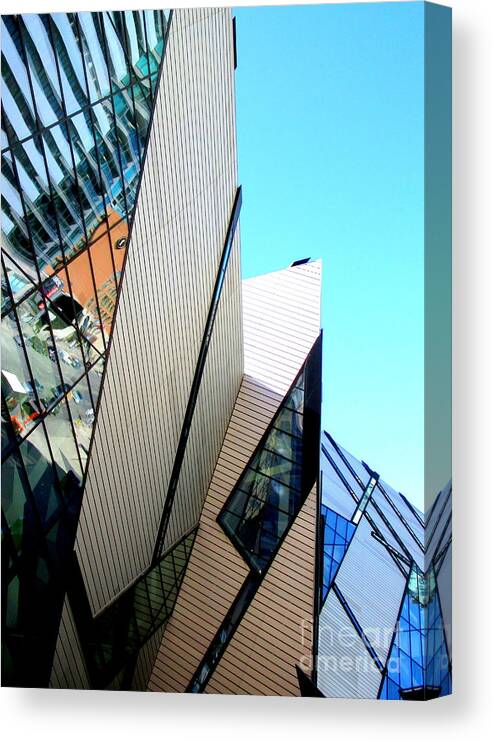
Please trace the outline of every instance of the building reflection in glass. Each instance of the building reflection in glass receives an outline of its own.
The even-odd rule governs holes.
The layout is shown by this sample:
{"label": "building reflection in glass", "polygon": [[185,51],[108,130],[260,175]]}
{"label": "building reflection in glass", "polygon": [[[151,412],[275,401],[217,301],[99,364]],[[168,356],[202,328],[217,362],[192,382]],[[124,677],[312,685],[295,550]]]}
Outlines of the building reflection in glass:
{"label": "building reflection in glass", "polygon": [[[20,652],[19,638],[30,633],[19,598],[38,566],[41,555],[59,542],[73,546],[75,527],[54,538],[52,529],[78,510],[101,382],[134,208],[170,13],[166,11],[129,11],[119,12],[2,16],[1,235],[2,239],[2,451],[3,473],[2,542],[5,552],[8,623],[4,613],[6,657]],[[51,550],[51,556],[44,555],[47,586],[56,571],[57,551]],[[24,555],[26,543],[38,544],[29,561]]]}

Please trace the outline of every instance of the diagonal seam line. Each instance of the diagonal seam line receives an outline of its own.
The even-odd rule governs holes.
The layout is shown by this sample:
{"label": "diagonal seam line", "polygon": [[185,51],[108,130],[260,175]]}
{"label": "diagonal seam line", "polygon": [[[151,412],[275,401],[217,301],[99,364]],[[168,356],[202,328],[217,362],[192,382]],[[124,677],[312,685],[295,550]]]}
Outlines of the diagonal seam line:
{"label": "diagonal seam line", "polygon": [[383,673],[385,668],[372,645],[347,602],[336,583],[333,583],[332,589],[333,589],[340,603],[354,627],[357,633],[363,642],[366,648],[373,660],[378,670]]}
{"label": "diagonal seam line", "polygon": [[[250,565],[250,570],[214,636],[188,684],[185,692],[190,693],[202,692],[209,682],[245,614],[255,597],[256,593],[270,569],[285,540],[290,533],[313,487],[314,482],[306,486],[306,492],[302,497],[298,509],[292,517],[289,525],[281,536],[265,568],[260,573]],[[292,391],[301,372],[305,367],[312,353],[317,352],[321,354],[322,331],[320,332],[295,379],[273,416],[274,420]],[[216,519],[226,535],[235,547],[240,555],[246,561],[243,547],[237,540],[236,534],[227,532],[220,517],[227,509],[228,504],[234,495],[235,487],[227,499]],[[272,428],[272,422],[264,433],[244,470],[248,469],[256,454],[263,446]],[[318,420],[318,437],[320,440],[320,420]],[[206,676],[202,677],[204,669],[208,669]],[[319,367],[318,374],[318,383],[321,383]]]}
{"label": "diagonal seam line", "polygon": [[163,510],[156,538],[152,561],[152,565],[158,560],[164,542],[188,441],[196,405],[214,326],[229,261],[232,252],[233,242],[242,202],[242,191],[241,186],[237,188],[228,226],[223,250],[220,261],[199,353],[178,443]]}

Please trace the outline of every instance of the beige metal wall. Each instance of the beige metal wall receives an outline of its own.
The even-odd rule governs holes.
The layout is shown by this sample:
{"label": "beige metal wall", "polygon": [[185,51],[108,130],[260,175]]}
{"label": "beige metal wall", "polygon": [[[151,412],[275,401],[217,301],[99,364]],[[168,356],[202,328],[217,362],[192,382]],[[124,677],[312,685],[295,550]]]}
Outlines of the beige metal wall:
{"label": "beige metal wall", "polygon": [[[187,686],[248,573],[247,565],[216,522],[217,516],[256,447],[316,338],[320,328],[320,262],[315,262],[243,282],[245,357],[246,371],[209,489],[194,547],[173,615],[168,623],[150,680],[149,689],[155,691],[183,692]],[[298,695],[295,664],[311,653],[311,635],[301,628],[312,619],[316,514],[315,494],[311,493],[298,516],[206,689],[207,692]]]}
{"label": "beige metal wall", "polygon": [[[177,10],[173,16],[157,101],[97,425],[77,537],[76,547],[93,612],[99,612],[149,566],[164,503],[237,185],[232,24],[230,9]],[[240,296],[239,241],[237,236],[227,274],[169,528],[167,543],[171,543],[197,522],[240,383],[243,369]]]}
{"label": "beige metal wall", "polygon": [[320,330],[321,261],[317,260],[243,281],[242,286],[245,359],[245,374],[284,396]]}
{"label": "beige metal wall", "polygon": [[265,578],[206,688],[206,693],[225,693],[267,695],[300,695],[296,669],[297,663],[306,670],[310,669],[312,659],[315,557],[316,496],[315,489],[309,496],[290,530]]}
{"label": "beige metal wall", "polygon": [[[152,128],[89,468],[77,538],[76,547],[93,613],[99,612],[149,566],[194,373],[237,184],[232,18],[230,9],[175,10],[157,98]],[[170,520],[166,544],[174,542],[198,520],[241,381],[243,369],[240,280],[239,234],[237,230],[198,398],[181,475]],[[65,601],[50,686],[54,687],[87,687],[89,683],[71,610]],[[133,687],[145,688],[161,636],[159,631],[138,655]]]}

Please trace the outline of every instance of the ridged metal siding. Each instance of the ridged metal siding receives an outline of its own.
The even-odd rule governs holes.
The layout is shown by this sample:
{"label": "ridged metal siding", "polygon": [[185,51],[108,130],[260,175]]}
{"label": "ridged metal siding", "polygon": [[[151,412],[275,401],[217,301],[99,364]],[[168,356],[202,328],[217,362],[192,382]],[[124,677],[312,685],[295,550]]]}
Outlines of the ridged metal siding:
{"label": "ridged metal siding", "polygon": [[242,385],[214,473],[202,514],[198,531],[184,580],[179,593],[172,617],[168,623],[149,683],[149,689],[155,691],[183,692],[186,688],[248,573],[248,568],[238,552],[216,522],[217,515],[242,472],[280,402],[280,397],[266,397],[262,389],[252,380],[245,380]]}
{"label": "ridged metal siding", "polygon": [[90,687],[88,675],[72,612],[67,598],[64,604],[50,681],[50,688],[86,689]]}
{"label": "ridged metal siding", "polygon": [[[149,689],[155,691],[184,692],[248,573],[246,563],[216,522],[217,515],[227,499],[319,333],[321,263],[314,262],[245,281],[243,285],[245,356],[245,374],[216,466],[202,514],[197,536],[173,615],[168,623],[149,683]],[[299,691],[296,679],[295,663],[311,653],[312,638],[309,630],[302,634],[301,626],[313,617],[313,589],[316,516],[313,492],[307,500],[206,688],[206,692],[217,692],[297,695]]]}
{"label": "ridged metal siding", "polygon": [[290,530],[266,576],[206,687],[206,693],[226,693],[264,695],[299,696],[300,692],[297,678],[296,664],[309,671],[312,663],[314,586],[316,514],[316,494],[315,489],[308,497]]}
{"label": "ridged metal siding", "polygon": [[[237,184],[231,10],[216,9],[208,11],[176,11],[172,22],[157,101],[97,425],[76,546],[93,612],[101,610],[149,565],[165,498]],[[242,362],[238,241],[237,237],[220,304],[167,539],[169,544],[197,521],[241,380]]]}
{"label": "ridged metal siding", "polygon": [[322,503],[347,519],[350,520],[355,509],[356,503],[329,462],[326,457],[321,455],[322,489]]}
{"label": "ridged metal siding", "polygon": [[381,681],[381,675],[372,660],[365,646],[356,633],[348,617],[332,590],[328,596],[320,615],[318,678],[317,685],[326,697],[359,698],[376,698]]}
{"label": "ridged metal siding", "polygon": [[385,548],[372,537],[372,529],[366,519],[362,519],[359,524],[337,575],[336,582],[363,630],[370,640],[382,663],[385,664],[392,638],[406,581]]}
{"label": "ridged metal siding", "polygon": [[270,389],[284,395],[304,361],[310,348],[320,331],[321,260],[245,280],[242,285],[245,353],[245,375],[250,376]]}

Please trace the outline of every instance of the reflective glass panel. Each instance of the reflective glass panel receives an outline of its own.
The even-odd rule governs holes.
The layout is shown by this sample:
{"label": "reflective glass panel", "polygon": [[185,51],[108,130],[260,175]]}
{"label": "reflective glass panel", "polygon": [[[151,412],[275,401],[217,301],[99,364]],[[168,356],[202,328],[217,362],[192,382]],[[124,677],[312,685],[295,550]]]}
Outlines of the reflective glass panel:
{"label": "reflective glass panel", "polygon": [[49,524],[60,512],[62,506],[55,469],[52,463],[47,442],[41,425],[37,427],[36,436],[30,436],[22,445],[20,449],[21,454],[36,505],[37,512],[43,527]]}
{"label": "reflective glass panel", "polygon": [[[305,384],[305,365],[272,420],[269,428],[218,517],[218,521],[251,567],[259,573],[265,571],[298,512],[308,492],[307,487],[313,485],[318,474],[318,458],[313,458],[314,468],[307,465],[302,477],[302,467],[305,441],[303,429],[304,391]],[[317,399],[320,382],[320,343],[316,342],[305,364],[310,366],[310,382],[313,386],[314,399]],[[309,416],[309,429],[305,439],[311,442],[319,440],[319,416]],[[313,482],[308,484],[313,473]]]}
{"label": "reflective glass panel", "polygon": [[323,541],[323,559],[322,582],[322,601],[326,598],[338,569],[343,559],[356,529],[356,525],[334,511],[322,504],[320,509],[324,524]]}
{"label": "reflective glass panel", "polygon": [[421,700],[449,694],[451,690],[451,679],[450,664],[434,571],[432,566],[425,574],[413,563],[410,573],[399,618],[397,622],[394,639],[379,696],[380,699],[400,699],[413,698]]}
{"label": "reflective glass panel", "polygon": [[[9,658],[8,682],[15,684],[48,685],[50,657],[39,648],[54,645],[60,617],[51,611],[65,587],[53,583],[52,575],[72,551],[85,471],[126,251],[155,91],[148,75],[156,75],[164,49],[165,22],[161,11],[133,12],[29,14],[2,17],[2,164],[0,185],[2,212],[2,360],[4,487],[6,562],[10,570],[28,542],[33,550],[27,573],[21,577],[20,594],[31,595],[29,602],[22,601],[24,636],[6,635],[5,656]],[[135,597],[150,610],[152,620],[164,620],[174,596],[160,609],[151,602],[149,583]],[[151,627],[134,610],[127,633],[138,642]],[[113,652],[103,641],[97,651],[100,663]],[[27,524],[34,522],[38,531],[27,539]],[[181,569],[178,554],[169,568],[176,573]],[[40,643],[38,629],[42,624],[47,640]],[[176,596],[176,577],[166,595]],[[13,581],[7,599],[17,590]],[[14,599],[8,610],[17,610]]]}
{"label": "reflective glass panel", "polygon": [[36,536],[35,516],[30,498],[29,487],[26,476],[23,470],[18,456],[15,454],[9,457],[2,467],[2,508],[15,548],[18,553],[22,552]]}

